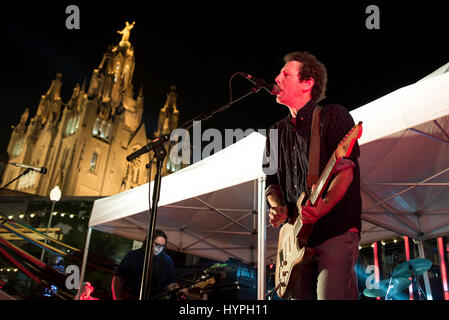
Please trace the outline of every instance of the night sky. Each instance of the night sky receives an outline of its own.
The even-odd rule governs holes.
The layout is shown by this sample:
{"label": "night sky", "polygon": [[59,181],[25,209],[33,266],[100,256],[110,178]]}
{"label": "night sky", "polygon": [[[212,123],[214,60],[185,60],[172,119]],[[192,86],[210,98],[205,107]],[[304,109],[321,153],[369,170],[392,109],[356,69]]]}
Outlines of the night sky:
{"label": "night sky", "polygon": [[[136,22],[129,38],[135,50],[136,65],[133,80],[135,93],[143,86],[145,100],[144,119],[149,137],[152,137],[158,113],[172,84],[177,87],[180,124],[201,113],[219,108],[229,102],[229,78],[236,72],[245,72],[272,82],[284,64],[282,59],[285,54],[292,51],[311,51],[328,68],[328,83],[327,98],[322,103],[338,103],[352,110],[393,91],[417,81],[449,61],[449,44],[447,40],[449,15],[449,1],[427,1],[421,6],[416,2],[401,2],[393,7],[378,1],[344,4],[340,0],[331,5],[325,2],[314,1],[312,6],[301,1],[289,2],[221,2],[210,1],[200,5],[191,1],[177,2],[155,5],[153,1],[112,1],[44,3],[38,1],[31,3],[16,1],[1,8],[3,61],[1,72],[0,100],[2,116],[0,120],[1,136],[0,153],[5,154],[12,125],[16,125],[26,107],[30,108],[30,118],[34,117],[41,95],[45,94],[57,73],[63,73],[62,101],[68,102],[76,83],[89,82],[93,71],[99,64],[109,45],[117,45],[121,38],[117,31],[123,29],[125,21]],[[276,104],[275,97],[262,90],[201,124],[203,130],[211,127],[220,129],[229,128],[254,129],[267,128],[288,113],[287,107]],[[71,4],[79,5],[81,21],[79,30],[69,30],[65,27],[66,7]],[[377,4],[380,10],[380,30],[368,30],[364,23],[369,15],[364,11],[369,4]],[[240,77],[235,77],[232,84],[234,98],[251,89],[251,83]]]}

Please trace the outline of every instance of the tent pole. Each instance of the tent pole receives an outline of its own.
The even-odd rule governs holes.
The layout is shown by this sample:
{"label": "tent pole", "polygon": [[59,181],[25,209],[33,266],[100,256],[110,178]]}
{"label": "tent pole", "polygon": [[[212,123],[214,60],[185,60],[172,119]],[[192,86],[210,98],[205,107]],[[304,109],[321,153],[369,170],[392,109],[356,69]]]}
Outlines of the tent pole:
{"label": "tent pole", "polygon": [[266,257],[266,211],[265,188],[265,177],[261,177],[263,178],[259,178],[258,189],[258,273],[257,300],[265,300],[266,288],[266,269],[265,265]]}
{"label": "tent pole", "polygon": [[[427,300],[433,300],[430,285],[428,274],[428,272],[427,271],[423,273],[423,275],[425,286],[427,298]],[[419,239],[418,242],[418,250],[420,259],[425,259],[424,248],[422,239]]]}
{"label": "tent pole", "polygon": [[80,278],[80,284],[76,298],[76,300],[79,300],[81,296],[81,292],[82,292],[85,274],[86,266],[87,264],[88,252],[90,244],[91,234],[92,228],[88,228],[88,232],[87,233],[85,247],[84,251],[82,264]]}

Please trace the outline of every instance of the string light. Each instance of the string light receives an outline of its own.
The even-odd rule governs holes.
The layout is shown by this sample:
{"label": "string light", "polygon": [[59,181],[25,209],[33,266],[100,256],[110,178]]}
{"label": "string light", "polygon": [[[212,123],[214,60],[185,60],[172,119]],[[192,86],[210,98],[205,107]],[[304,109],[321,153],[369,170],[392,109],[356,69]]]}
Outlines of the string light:
{"label": "string light", "polygon": [[16,272],[19,270],[16,268],[0,268],[0,272],[4,272],[2,271],[9,272]]}
{"label": "string light", "polygon": [[[56,212],[52,212],[53,217],[54,216],[58,216],[59,215],[62,217],[66,216],[66,215],[70,217],[70,219],[76,218],[83,219],[83,220],[86,218],[88,219],[89,217],[84,217],[86,216],[81,217],[75,214],[65,212],[59,213],[55,211]],[[45,216],[45,213],[43,213],[37,212],[39,213],[20,214],[18,217],[16,216],[17,219],[23,219],[27,217],[25,216],[29,216],[31,218],[33,218],[37,216]],[[7,215],[8,219],[13,220],[15,219],[14,215]]]}

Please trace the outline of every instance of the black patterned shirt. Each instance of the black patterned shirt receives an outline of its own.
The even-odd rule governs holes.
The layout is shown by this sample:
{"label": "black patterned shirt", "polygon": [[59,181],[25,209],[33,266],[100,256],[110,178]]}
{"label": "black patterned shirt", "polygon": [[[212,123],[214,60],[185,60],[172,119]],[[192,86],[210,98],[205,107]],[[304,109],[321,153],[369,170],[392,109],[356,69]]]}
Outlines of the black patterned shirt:
{"label": "black patterned shirt", "polygon": [[[274,187],[280,190],[289,210],[289,216],[295,210],[297,199],[306,188],[306,181],[308,169],[309,144],[313,114],[316,104],[312,99],[305,106],[298,111],[295,122],[290,114],[273,125],[270,129],[278,129],[278,146],[277,155],[270,151],[270,146],[274,142],[270,141],[270,135],[267,135],[265,154],[272,166],[277,159],[277,169],[275,173],[265,171],[268,165],[264,163],[264,170],[267,176],[266,183],[267,191]],[[331,238],[342,234],[354,227],[361,231],[361,207],[360,184],[360,171],[357,159],[360,153],[359,146],[357,142],[348,158],[355,164],[353,180],[345,194],[329,213],[316,222],[312,233],[309,239],[309,245],[313,247]],[[349,112],[343,107],[335,104],[329,104],[324,106],[321,113],[320,130],[320,159],[319,172],[322,172],[339,143],[355,124]]]}

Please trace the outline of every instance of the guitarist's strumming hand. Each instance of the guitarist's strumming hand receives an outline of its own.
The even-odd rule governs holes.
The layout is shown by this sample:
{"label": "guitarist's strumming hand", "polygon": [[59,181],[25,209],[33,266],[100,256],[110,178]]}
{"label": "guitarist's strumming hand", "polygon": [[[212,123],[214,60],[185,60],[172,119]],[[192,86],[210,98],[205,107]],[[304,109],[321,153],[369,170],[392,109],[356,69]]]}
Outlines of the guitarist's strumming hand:
{"label": "guitarist's strumming hand", "polygon": [[[314,206],[313,207],[310,201],[311,200],[307,200],[305,204],[300,207],[301,220],[303,224],[313,224],[322,217],[326,215],[332,208],[329,203],[327,199],[323,199],[319,196]],[[315,192],[316,188],[316,184],[312,184],[312,192]]]}
{"label": "guitarist's strumming hand", "polygon": [[326,199],[319,198],[317,201],[316,206],[312,206],[309,199],[304,206],[301,206],[301,220],[303,224],[313,224],[322,217],[326,215],[331,209],[331,207],[326,200]]}
{"label": "guitarist's strumming hand", "polygon": [[[301,219],[303,224],[312,224],[330,212],[333,207],[337,204],[346,192],[353,179],[353,163],[350,161],[341,161],[341,162],[336,171],[336,175],[330,184],[329,189],[325,198],[318,197],[314,206],[312,206],[310,200],[307,200],[306,204],[300,208]],[[316,189],[315,183],[312,187],[312,194]]]}
{"label": "guitarist's strumming hand", "polygon": [[273,207],[271,207],[269,212],[270,222],[271,223],[273,227],[277,228],[278,227],[286,221],[288,217],[288,210],[287,208],[284,204],[283,206]]}

